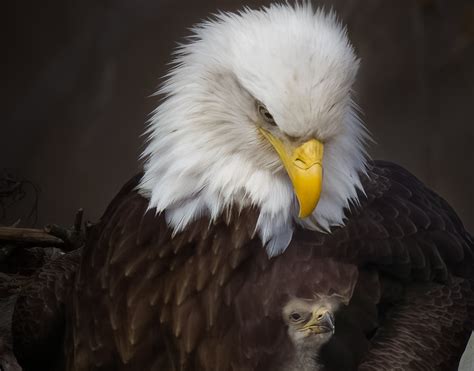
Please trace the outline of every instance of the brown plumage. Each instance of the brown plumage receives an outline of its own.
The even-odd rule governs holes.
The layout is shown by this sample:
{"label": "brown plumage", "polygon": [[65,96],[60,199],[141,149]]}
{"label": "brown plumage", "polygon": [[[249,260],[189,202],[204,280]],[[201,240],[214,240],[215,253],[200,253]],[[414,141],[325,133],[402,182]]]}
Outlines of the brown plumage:
{"label": "brown plumage", "polygon": [[[472,285],[473,242],[460,221],[448,204],[401,167],[385,162],[374,162],[363,182],[366,195],[360,195],[361,203],[346,211],[346,225],[332,229],[329,234],[297,229],[290,245],[282,255],[269,259],[259,239],[253,234],[257,215],[254,210],[232,211],[228,218],[221,218],[212,224],[204,217],[173,237],[162,216],[147,208],[148,202],[134,190],[140,177],[133,178],[115,198],[88,237],[70,295],[65,297],[58,287],[69,281],[69,269],[59,268],[61,279],[52,285],[48,274],[40,272],[38,285],[45,281],[42,297],[47,308],[55,308],[55,333],[65,334],[64,342],[48,344],[52,332],[37,330],[40,323],[53,325],[50,311],[39,310],[27,316],[17,313],[14,319],[15,351],[38,368],[45,357],[31,350],[47,343],[49,354],[62,355],[53,362],[65,362],[56,369],[77,370],[276,370],[291,358],[294,350],[281,312],[290,298],[310,298],[316,295],[337,295],[344,303],[336,314],[336,333],[321,350],[320,359],[326,370],[351,370],[362,364],[361,369],[448,370],[456,368],[472,328],[474,305]],[[23,303],[38,293],[38,289],[23,292]],[[73,271],[78,263],[70,259],[70,266]],[[65,305],[54,304],[55,298]],[[67,258],[54,262],[64,264]]]}
{"label": "brown plumage", "polygon": [[37,370],[40,364],[42,369],[52,369],[56,367],[62,370],[65,314],[65,303],[71,299],[74,275],[79,262],[81,249],[58,257],[49,261],[31,277],[23,287],[16,301],[12,319],[12,330],[14,351],[19,362],[26,369]]}

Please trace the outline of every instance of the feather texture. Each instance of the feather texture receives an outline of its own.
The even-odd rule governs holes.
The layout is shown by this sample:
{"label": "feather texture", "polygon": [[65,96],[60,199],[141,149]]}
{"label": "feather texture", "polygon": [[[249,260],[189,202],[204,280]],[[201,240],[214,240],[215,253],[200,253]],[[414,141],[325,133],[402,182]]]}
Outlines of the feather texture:
{"label": "feather texture", "polygon": [[[357,203],[357,190],[361,188],[359,174],[364,172],[366,160],[364,145],[368,135],[356,113],[351,91],[359,63],[344,28],[334,14],[313,9],[308,1],[301,5],[273,5],[257,10],[246,9],[236,14],[222,13],[194,27],[192,36],[176,52],[173,67],[159,92],[166,97],[154,112],[147,131],[149,139],[143,155],[146,159],[144,176],[139,185],[140,193],[150,199],[149,207],[163,213],[169,226],[177,233],[205,215],[212,221],[225,215],[230,208],[255,208],[258,212],[258,221],[254,227],[270,256],[282,252],[290,243],[295,223],[310,229],[328,230],[332,226],[343,224],[344,209],[351,202]],[[314,137],[325,143],[323,191],[317,207],[309,219],[298,219],[298,204],[291,184],[276,153],[257,130],[256,123],[259,118],[255,102],[263,102],[276,120],[279,132],[288,137],[302,139]]]}
{"label": "feather texture", "polygon": [[[281,315],[282,308],[289,298],[312,298],[316,295],[339,295],[343,304],[336,314],[336,333],[322,349],[319,358],[327,370],[356,370],[359,364],[366,370],[386,369],[388,364],[407,369],[443,370],[456,368],[471,330],[474,311],[472,283],[473,244],[453,210],[438,196],[429,190],[404,169],[390,163],[376,162],[370,164],[369,176],[361,176],[366,195],[360,195],[360,205],[346,209],[346,227],[334,227],[329,234],[297,228],[289,248],[280,256],[269,258],[258,237],[251,234],[259,214],[251,208],[232,212],[229,221],[222,217],[211,222],[205,216],[174,237],[164,217],[149,210],[147,200],[134,190],[140,176],[128,183],[110,205],[99,224],[91,230],[75,279],[75,286],[65,304],[64,314],[55,318],[66,327],[64,351],[67,370],[160,370],[276,370],[290,359],[294,350]],[[30,334],[43,316],[40,311],[21,319],[18,312],[14,326],[16,339],[45,340]],[[43,289],[46,307],[54,306],[54,295],[62,303],[62,296],[47,284]],[[27,297],[36,293],[27,290],[23,295]],[[33,348],[23,347],[24,354]]]}

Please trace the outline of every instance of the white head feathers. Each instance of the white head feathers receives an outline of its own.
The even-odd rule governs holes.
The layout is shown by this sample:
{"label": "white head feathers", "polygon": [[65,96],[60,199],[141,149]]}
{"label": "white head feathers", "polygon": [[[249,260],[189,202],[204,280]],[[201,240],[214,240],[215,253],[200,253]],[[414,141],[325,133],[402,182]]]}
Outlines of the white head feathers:
{"label": "white head feathers", "polygon": [[[150,207],[165,213],[167,223],[177,232],[183,230],[187,224],[204,215],[214,219],[230,208],[256,207],[260,212],[257,231],[270,256],[280,253],[289,245],[296,222],[306,228],[325,230],[343,223],[344,209],[352,201],[357,202],[356,189],[361,187],[359,173],[365,170],[366,157],[364,146],[366,131],[357,117],[351,95],[351,89],[358,67],[358,61],[344,29],[332,13],[314,12],[310,4],[300,5],[275,5],[259,10],[246,9],[237,14],[225,13],[195,27],[188,43],[178,49],[173,68],[159,92],[167,97],[155,111],[147,131],[149,142],[143,155],[146,159],[145,174],[139,186],[141,194],[150,199]],[[312,215],[304,220],[298,219],[298,204],[290,181],[277,154],[255,125],[257,118],[256,101],[264,102],[282,133],[294,138],[315,137],[325,143],[323,188],[320,200]]]}

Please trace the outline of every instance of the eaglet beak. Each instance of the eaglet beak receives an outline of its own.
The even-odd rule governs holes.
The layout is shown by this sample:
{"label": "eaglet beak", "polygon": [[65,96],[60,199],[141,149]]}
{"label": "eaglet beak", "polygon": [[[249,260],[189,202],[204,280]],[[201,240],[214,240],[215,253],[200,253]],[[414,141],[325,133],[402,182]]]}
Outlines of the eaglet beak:
{"label": "eaglet beak", "polygon": [[312,139],[295,148],[285,144],[265,129],[261,128],[259,129],[264,136],[273,146],[280,157],[293,185],[296,196],[300,205],[299,217],[304,218],[310,215],[315,208],[319,200],[322,188],[322,181],[323,171],[322,167],[323,151],[323,144],[316,139]]}
{"label": "eaglet beak", "polygon": [[319,334],[324,333],[330,332],[334,333],[335,329],[334,317],[331,312],[327,311],[323,313],[313,312],[311,318],[301,329],[301,331],[309,330],[313,333]]}

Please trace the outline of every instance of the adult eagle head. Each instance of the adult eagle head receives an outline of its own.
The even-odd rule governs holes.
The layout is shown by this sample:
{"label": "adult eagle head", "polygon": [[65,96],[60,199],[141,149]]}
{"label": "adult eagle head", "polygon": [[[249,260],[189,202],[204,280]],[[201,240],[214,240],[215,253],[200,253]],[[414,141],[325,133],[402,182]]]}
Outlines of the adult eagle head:
{"label": "adult eagle head", "polygon": [[173,67],[159,93],[166,94],[166,99],[155,111],[148,130],[149,143],[144,153],[146,158],[145,173],[139,187],[143,195],[150,198],[150,207],[165,213],[169,225],[177,232],[184,230],[189,223],[202,216],[210,216],[211,222],[232,208],[255,207],[260,211],[256,229],[270,256],[281,253],[290,243],[295,222],[309,229],[328,230],[331,226],[343,224],[344,210],[351,201],[357,201],[356,190],[361,187],[359,176],[364,170],[366,159],[364,144],[367,134],[358,118],[352,98],[352,87],[359,63],[345,31],[333,13],[315,12],[307,2],[301,6],[274,5],[257,11],[246,9],[236,14],[221,13],[214,18],[195,27],[188,43],[179,48]]}

